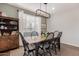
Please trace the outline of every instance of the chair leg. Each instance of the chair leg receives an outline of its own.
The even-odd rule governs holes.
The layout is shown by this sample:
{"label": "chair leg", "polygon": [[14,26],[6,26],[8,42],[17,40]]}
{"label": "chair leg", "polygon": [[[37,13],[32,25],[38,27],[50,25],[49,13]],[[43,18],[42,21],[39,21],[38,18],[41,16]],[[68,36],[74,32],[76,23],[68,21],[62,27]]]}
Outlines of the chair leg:
{"label": "chair leg", "polygon": [[49,55],[52,56],[51,49],[50,45],[49,47],[45,49],[47,53],[51,54]]}
{"label": "chair leg", "polygon": [[49,53],[51,57],[52,55],[51,50],[51,46],[49,44]]}
{"label": "chair leg", "polygon": [[51,57],[52,55],[51,50],[49,48],[49,53]]}
{"label": "chair leg", "polygon": [[59,39],[57,44],[58,48],[59,52],[60,50],[60,39]]}
{"label": "chair leg", "polygon": [[55,52],[55,55],[57,55],[56,45],[54,44],[52,44],[53,51]]}
{"label": "chair leg", "polygon": [[57,55],[56,45],[54,43],[54,47],[55,55]]}
{"label": "chair leg", "polygon": [[60,52],[60,43],[58,43],[58,49]]}
{"label": "chair leg", "polygon": [[33,57],[35,54],[33,50],[33,52]]}
{"label": "chair leg", "polygon": [[45,56],[45,49],[41,49],[43,50],[43,54],[41,54]]}
{"label": "chair leg", "polygon": [[27,55],[26,52],[25,50],[23,56],[26,56]]}

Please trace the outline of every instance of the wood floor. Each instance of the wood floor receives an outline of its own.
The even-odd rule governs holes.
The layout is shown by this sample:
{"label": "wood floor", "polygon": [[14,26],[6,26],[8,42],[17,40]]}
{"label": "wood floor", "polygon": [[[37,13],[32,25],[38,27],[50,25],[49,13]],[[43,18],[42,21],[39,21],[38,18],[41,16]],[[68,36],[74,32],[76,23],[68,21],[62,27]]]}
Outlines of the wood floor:
{"label": "wood floor", "polygon": [[[61,44],[61,50],[62,51],[58,52],[57,56],[75,56],[79,56],[79,47],[76,47],[64,44]],[[0,56],[22,56],[23,54],[23,47],[19,47],[21,48],[9,51],[2,53],[0,53]],[[52,56],[56,56],[57,55],[54,55]]]}
{"label": "wood floor", "polygon": [[61,45],[61,56],[79,56],[79,47],[75,47],[70,45],[62,44]]}

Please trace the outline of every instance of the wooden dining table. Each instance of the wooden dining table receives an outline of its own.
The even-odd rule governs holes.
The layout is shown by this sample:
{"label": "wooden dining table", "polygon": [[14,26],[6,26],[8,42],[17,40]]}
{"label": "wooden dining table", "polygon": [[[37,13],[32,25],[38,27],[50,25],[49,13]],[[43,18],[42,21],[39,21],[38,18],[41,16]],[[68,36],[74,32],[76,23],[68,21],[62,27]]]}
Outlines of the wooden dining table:
{"label": "wooden dining table", "polygon": [[46,40],[46,37],[36,36],[32,36],[34,37],[25,37],[26,41],[30,44],[38,43]]}
{"label": "wooden dining table", "polygon": [[34,44],[35,46],[35,55],[38,56],[38,51],[40,43],[42,42],[49,41],[45,38],[47,37],[36,36],[32,36],[34,37],[25,37],[27,43],[30,44]]}
{"label": "wooden dining table", "polygon": [[[46,37],[38,36],[34,36],[30,37],[25,37],[26,42],[30,45],[30,44],[34,44],[35,46],[35,55],[38,56],[38,51],[41,41],[43,43],[48,42],[52,42],[52,39],[47,39]],[[60,51],[60,40],[56,41],[58,42],[58,48]],[[54,39],[56,39],[55,37]]]}

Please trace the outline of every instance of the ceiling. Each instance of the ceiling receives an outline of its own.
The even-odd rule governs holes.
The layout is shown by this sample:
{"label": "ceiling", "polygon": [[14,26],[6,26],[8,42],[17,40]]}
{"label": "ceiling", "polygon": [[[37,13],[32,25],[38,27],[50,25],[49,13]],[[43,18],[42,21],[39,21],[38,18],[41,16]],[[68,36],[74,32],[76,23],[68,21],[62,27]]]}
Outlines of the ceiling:
{"label": "ceiling", "polygon": [[[58,13],[63,12],[77,8],[79,8],[79,3],[48,3],[47,6],[47,10],[49,13],[54,12]],[[33,11],[35,11],[35,10],[40,8],[40,3],[10,3],[8,4],[12,5],[22,8]],[[44,10],[46,9],[46,5],[42,3],[41,4],[41,9]],[[54,11],[53,9],[54,7]]]}

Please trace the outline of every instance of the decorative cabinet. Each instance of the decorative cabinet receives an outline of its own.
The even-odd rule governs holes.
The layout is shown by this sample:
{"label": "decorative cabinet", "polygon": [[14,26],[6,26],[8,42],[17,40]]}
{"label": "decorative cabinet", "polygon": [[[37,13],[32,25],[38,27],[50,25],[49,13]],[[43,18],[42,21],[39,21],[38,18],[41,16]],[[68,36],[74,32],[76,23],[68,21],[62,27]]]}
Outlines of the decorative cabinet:
{"label": "decorative cabinet", "polygon": [[17,33],[18,29],[19,31],[18,24],[18,19],[16,18],[8,17],[0,16],[0,52],[6,51],[9,50],[16,48],[20,47],[19,46],[19,35]]}

